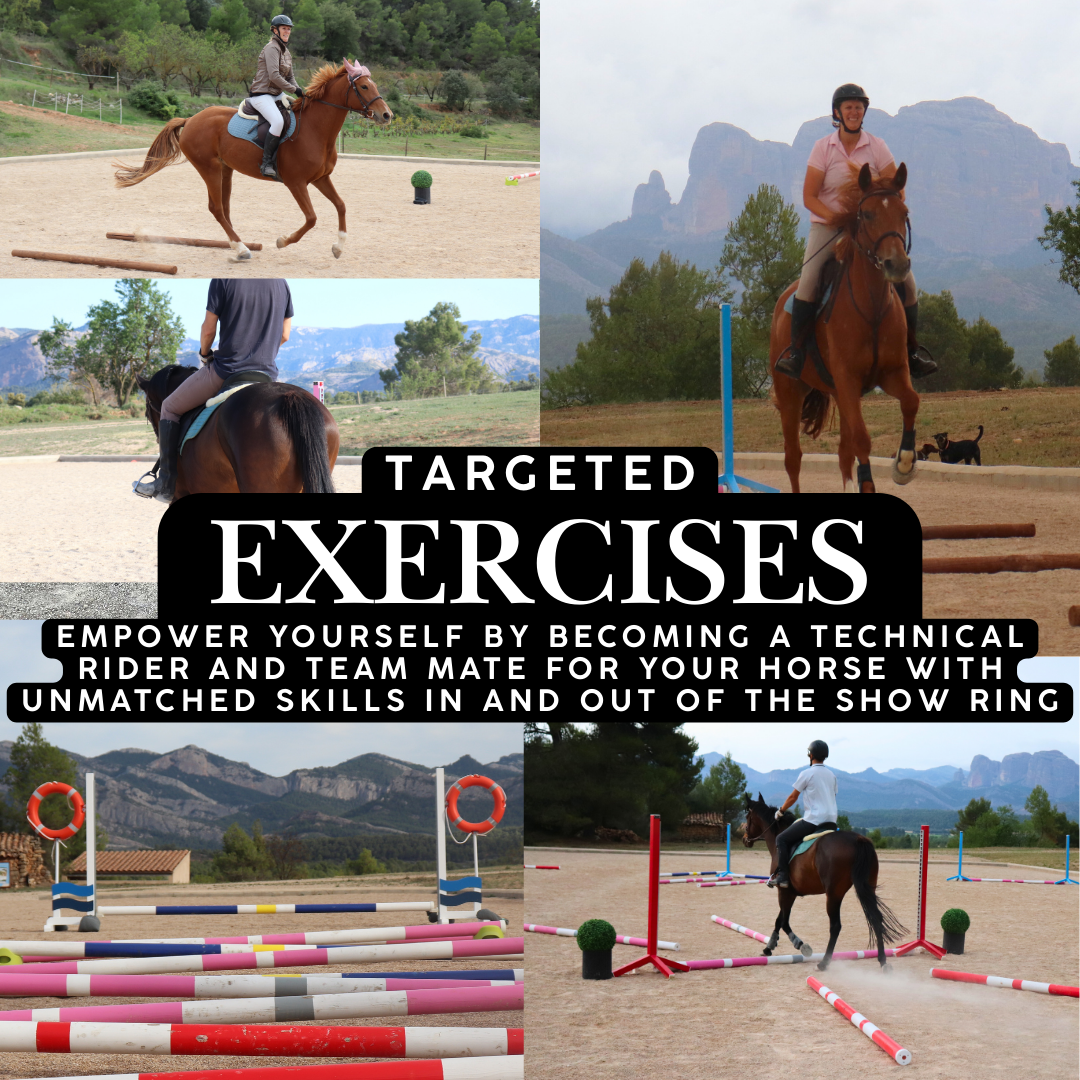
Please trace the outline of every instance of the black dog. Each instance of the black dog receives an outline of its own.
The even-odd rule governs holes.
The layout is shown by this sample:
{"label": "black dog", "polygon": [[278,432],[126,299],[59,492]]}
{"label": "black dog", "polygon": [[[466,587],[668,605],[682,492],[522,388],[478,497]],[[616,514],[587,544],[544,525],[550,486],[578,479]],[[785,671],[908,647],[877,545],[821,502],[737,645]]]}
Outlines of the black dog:
{"label": "black dog", "polygon": [[958,464],[962,461],[969,466],[974,459],[975,464],[981,466],[981,456],[978,443],[983,434],[983,426],[979,424],[979,434],[974,440],[950,441],[947,433],[934,434],[934,438],[937,443],[940,460],[945,463]]}

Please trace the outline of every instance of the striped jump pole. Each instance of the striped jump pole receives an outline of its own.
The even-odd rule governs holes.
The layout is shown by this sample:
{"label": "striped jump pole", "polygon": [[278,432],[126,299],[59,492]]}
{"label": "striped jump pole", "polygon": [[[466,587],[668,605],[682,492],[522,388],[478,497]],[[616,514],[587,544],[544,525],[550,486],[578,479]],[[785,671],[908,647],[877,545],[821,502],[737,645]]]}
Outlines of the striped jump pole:
{"label": "striped jump pole", "polygon": [[516,1055],[506,1056],[452,1058],[418,1062],[402,1061],[367,1063],[342,1063],[322,1065],[231,1069],[200,1069],[195,1071],[111,1074],[58,1077],[53,1080],[524,1080],[524,1056]]}
{"label": "striped jump pole", "polygon": [[560,866],[556,865],[536,865],[524,864],[524,869],[551,870],[561,870]]}
{"label": "striped jump pole", "polygon": [[523,981],[523,969],[504,969],[477,973],[481,975],[502,975],[499,979],[466,978],[472,971],[417,972],[415,978],[409,973],[378,977],[343,977],[333,974],[318,976],[294,975],[106,975],[0,974],[0,997],[129,997],[255,998],[270,997],[292,998],[332,994],[360,994],[416,990],[444,990],[496,986],[512,986]]}
{"label": "striped jump pole", "polygon": [[660,845],[660,815],[650,815],[650,846],[648,876],[648,935],[645,956],[638,959],[613,971],[613,977],[621,976],[640,967],[651,964],[669,979],[673,971],[689,971],[687,964],[658,956],[658,912]]}
{"label": "striped jump pole", "polygon": [[431,911],[436,908],[433,902],[393,902],[388,903],[336,904],[300,904],[212,905],[116,906],[98,906],[98,914],[103,916],[142,915],[223,915],[288,914],[320,914],[407,911]]}
{"label": "striped jump pole", "polygon": [[1080,988],[1073,986],[1054,984],[953,971],[944,969],[931,968],[931,976],[938,979],[1031,991],[1051,995],[1080,997]]}
{"label": "striped jump pole", "polygon": [[407,990],[352,994],[336,994],[307,997],[265,997],[222,1001],[151,1002],[111,1005],[0,1011],[0,1032],[6,1030],[8,1024],[21,1022],[179,1024],[247,1024],[290,1023],[392,1016],[434,1015],[460,1013],[522,1011],[524,1000],[522,983],[491,987]]}
{"label": "striped jump pole", "polygon": [[[808,963],[824,959],[825,953],[815,953],[809,956],[799,954],[717,959],[713,960],[686,961],[687,970],[705,970],[742,967]],[[831,960],[877,959],[879,953],[876,949],[833,953]],[[888,957],[896,955],[896,950],[886,949],[884,954]]]}
{"label": "striped jump pole", "polygon": [[742,880],[726,879],[709,882],[694,882],[695,885],[700,888],[763,884],[768,880],[764,878],[760,880]]}
{"label": "striped jump pole", "polygon": [[727,927],[735,931],[743,934],[760,942],[767,944],[769,939],[764,935],[718,916],[714,914],[710,919],[716,923]]}
{"label": "striped jump pole", "polygon": [[[211,938],[124,939],[81,941],[0,940],[0,946],[25,957],[30,954],[71,958],[80,958],[151,955],[179,955],[196,954],[202,946],[208,955],[216,951],[215,946],[238,946],[227,951],[245,951],[248,946],[287,946],[293,949],[337,945],[383,944],[418,941],[442,941],[473,936],[488,927],[506,929],[505,921],[479,921],[448,924],[428,924],[407,926]],[[172,954],[165,951],[168,946],[184,946]]]}
{"label": "striped jump pole", "polygon": [[475,1028],[333,1027],[205,1025],[179,1026],[165,1024],[17,1022],[0,1026],[0,1052],[88,1053],[186,1055],[239,1055],[243,1056],[441,1058],[518,1055],[523,1053],[523,1029]]}
{"label": "striped jump pole", "polygon": [[864,1034],[882,1049],[900,1065],[909,1065],[913,1054],[887,1035],[860,1013],[856,1011],[826,986],[814,977],[807,977],[807,985],[830,1004]]}
{"label": "striped jump pole", "polygon": [[182,972],[237,971],[252,968],[298,967],[393,961],[471,959],[478,957],[493,959],[523,959],[525,939],[518,937],[501,939],[455,939],[443,942],[428,942],[274,951],[285,947],[257,947],[267,950],[203,955],[160,956],[143,958],[72,960],[14,965],[4,970],[19,976],[35,973],[66,974],[152,974]]}
{"label": "striped jump pole", "polygon": [[[530,932],[549,934],[560,936],[576,938],[577,933],[574,929],[551,927],[534,924],[524,924],[524,930]],[[616,942],[623,944],[647,948],[649,944],[647,939],[621,935],[616,935]],[[678,951],[680,947],[679,943],[657,940],[657,948]]]}
{"label": "striped jump pole", "polygon": [[918,936],[916,940],[900,946],[895,950],[894,956],[902,956],[920,947],[939,959],[945,955],[945,949],[926,940],[926,902],[928,877],[929,825],[922,825],[920,829],[920,846],[917,900],[917,918]]}

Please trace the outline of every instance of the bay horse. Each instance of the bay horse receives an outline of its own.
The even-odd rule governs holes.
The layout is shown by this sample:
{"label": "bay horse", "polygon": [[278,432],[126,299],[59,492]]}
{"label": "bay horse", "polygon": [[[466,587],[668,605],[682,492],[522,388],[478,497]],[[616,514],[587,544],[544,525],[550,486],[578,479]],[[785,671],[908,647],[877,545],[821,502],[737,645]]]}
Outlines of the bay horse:
{"label": "bay horse", "polygon": [[[792,859],[789,868],[791,887],[777,889],[780,911],[762,955],[771,956],[782,929],[794,945],[807,957],[814,951],[791,930],[789,919],[791,909],[798,896],[825,894],[830,925],[830,936],[824,957],[817,965],[818,971],[828,968],[841,927],[840,910],[844,896],[853,886],[870,930],[870,946],[876,943],[880,968],[887,970],[885,946],[902,938],[906,931],[890,908],[876,896],[878,860],[872,841],[853,832],[835,831],[818,839],[808,851]],[[776,820],[776,808],[766,804],[760,793],[754,802],[747,792],[744,796],[746,816],[743,844],[750,848],[758,840],[765,840],[771,856],[771,872],[775,873],[778,863],[776,836],[796,821],[790,810]]]}
{"label": "bay horse", "polygon": [[[852,465],[858,460],[856,492],[876,492],[870,469],[871,440],[862,415],[860,398],[877,385],[900,402],[904,431],[891,470],[895,484],[908,484],[916,474],[915,422],[920,400],[910,381],[906,321],[903,303],[895,288],[909,274],[910,227],[908,210],[902,196],[908,174],[903,162],[894,175],[886,179],[875,178],[866,164],[841,193],[842,206],[829,224],[844,232],[837,245],[838,273],[825,317],[815,323],[812,338],[808,333],[805,365],[800,380],[775,375],[775,364],[790,342],[790,317],[783,307],[799,283],[791,284],[776,303],[771,324],[770,368],[773,372],[772,398],[780,413],[784,439],[785,465],[793,493],[798,493],[801,459],[800,430],[816,439],[825,424],[831,398],[840,417],[839,465],[845,492],[852,481]],[[834,386],[822,378],[811,357],[815,342]]]}
{"label": "bay horse", "polygon": [[[307,188],[311,184],[331,202],[338,213],[338,237],[331,250],[335,258],[340,257],[347,237],[345,205],[329,178],[337,161],[336,141],[348,112],[356,112],[385,125],[394,117],[366,68],[346,60],[341,68],[326,64],[313,75],[303,96],[292,103],[297,128],[291,138],[282,137],[276,169],[305,216],[304,224],[291,234],[277,237],[278,249],[298,242],[317,222]],[[153,142],[141,167],[117,165],[116,186],[128,188],[186,156],[206,183],[210,212],[227,233],[236,261],[251,259],[251,253],[231,224],[230,207],[233,171],[268,182],[278,182],[261,175],[262,149],[252,142],[229,134],[227,128],[237,109],[212,105],[189,118],[178,117],[169,121]]]}
{"label": "bay horse", "polygon": [[[196,438],[187,442],[179,456],[175,500],[193,493],[333,493],[332,470],[338,453],[339,432],[331,412],[306,390],[286,383],[257,382],[232,394],[216,408]],[[146,395],[146,416],[157,433],[162,401],[198,369],[188,366],[168,365],[147,378],[137,374],[138,385]]]}

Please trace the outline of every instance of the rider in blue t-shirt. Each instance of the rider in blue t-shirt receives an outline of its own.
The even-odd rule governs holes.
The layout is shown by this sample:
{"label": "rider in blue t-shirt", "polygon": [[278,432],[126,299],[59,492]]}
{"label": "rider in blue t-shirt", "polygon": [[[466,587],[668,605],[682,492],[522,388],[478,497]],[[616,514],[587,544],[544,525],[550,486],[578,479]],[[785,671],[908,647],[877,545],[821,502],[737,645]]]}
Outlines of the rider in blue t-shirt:
{"label": "rider in blue t-shirt", "polygon": [[[241,371],[263,371],[276,381],[278,373],[276,358],[280,346],[289,340],[293,310],[290,288],[284,279],[229,279],[210,280],[206,314],[200,336],[200,357],[205,365],[182,382],[162,403],[159,425],[160,472],[152,483],[139,483],[135,489],[138,494],[170,503],[175,493],[180,420],[184,413],[205,403],[219,391],[227,378]],[[218,350],[210,349],[216,336],[220,337]]]}

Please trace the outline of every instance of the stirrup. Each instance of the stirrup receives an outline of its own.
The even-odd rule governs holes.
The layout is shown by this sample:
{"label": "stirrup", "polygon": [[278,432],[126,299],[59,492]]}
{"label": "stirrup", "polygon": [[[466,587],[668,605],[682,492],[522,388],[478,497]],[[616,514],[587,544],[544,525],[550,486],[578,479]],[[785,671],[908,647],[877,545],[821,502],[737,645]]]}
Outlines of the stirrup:
{"label": "stirrup", "polygon": [[938,371],[939,367],[937,363],[926,348],[917,344],[908,354],[909,371],[912,378],[920,378],[928,376]]}
{"label": "stirrup", "polygon": [[[146,472],[136,481],[132,482],[132,489],[135,494],[141,497],[152,499],[156,497],[158,484],[158,474],[159,462],[150,470]],[[150,477],[150,481],[146,482],[146,477]]]}
{"label": "stirrup", "polygon": [[790,346],[780,354],[775,367],[775,371],[796,380],[800,380],[802,371],[806,361],[805,351],[797,350],[794,346]]}

